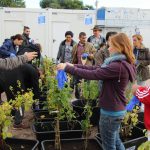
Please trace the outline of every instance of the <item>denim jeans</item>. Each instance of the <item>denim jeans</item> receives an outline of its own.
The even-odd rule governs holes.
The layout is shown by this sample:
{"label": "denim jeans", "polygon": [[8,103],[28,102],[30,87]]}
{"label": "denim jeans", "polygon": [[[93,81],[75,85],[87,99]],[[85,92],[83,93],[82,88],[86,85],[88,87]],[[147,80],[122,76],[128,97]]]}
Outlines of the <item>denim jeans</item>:
{"label": "denim jeans", "polygon": [[99,125],[100,125],[100,131],[102,142],[103,150],[125,150],[125,148],[120,138],[119,134],[120,130],[120,126],[121,122],[122,121],[124,116],[114,117],[115,116],[110,116],[102,114],[101,113]]}

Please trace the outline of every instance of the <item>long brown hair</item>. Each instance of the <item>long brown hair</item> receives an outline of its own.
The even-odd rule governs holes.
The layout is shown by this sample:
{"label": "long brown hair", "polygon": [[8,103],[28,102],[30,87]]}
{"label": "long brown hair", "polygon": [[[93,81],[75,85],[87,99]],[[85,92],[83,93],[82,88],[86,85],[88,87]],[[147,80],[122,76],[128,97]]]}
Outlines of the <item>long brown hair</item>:
{"label": "long brown hair", "polygon": [[133,48],[130,40],[126,34],[124,33],[119,33],[110,37],[111,43],[116,50],[120,53],[124,54],[127,58],[127,60],[130,64],[134,64],[135,62],[135,58],[133,52]]}

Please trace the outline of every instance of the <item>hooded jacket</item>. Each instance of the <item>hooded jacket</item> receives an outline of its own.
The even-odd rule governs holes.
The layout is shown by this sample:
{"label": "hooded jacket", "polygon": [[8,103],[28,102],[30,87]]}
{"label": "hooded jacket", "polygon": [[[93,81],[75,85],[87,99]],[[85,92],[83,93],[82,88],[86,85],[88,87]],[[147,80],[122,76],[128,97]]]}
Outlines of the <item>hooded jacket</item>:
{"label": "hooded jacket", "polygon": [[[60,60],[61,63],[64,63],[65,61],[65,52],[66,44],[65,46],[66,40],[65,40],[63,41],[62,41],[59,47],[59,50],[57,56],[57,60]],[[71,46],[72,47],[77,43],[73,40],[72,39],[70,47]]]}
{"label": "hooded jacket", "polygon": [[[82,53],[86,53],[95,55],[96,51],[95,47],[93,46],[94,45],[88,42],[86,42],[84,46],[84,52]],[[77,55],[78,51],[78,44],[80,43],[76,44],[73,46],[72,55],[72,63],[74,64],[78,64],[78,55],[77,57],[78,53]],[[94,61],[94,57],[86,57],[88,58],[86,62],[86,65],[93,65]]]}
{"label": "hooded jacket", "polygon": [[100,92],[99,99],[100,99],[99,103],[101,108],[102,108],[108,111],[120,111],[125,110],[125,107],[127,103],[127,99],[125,97],[125,91],[129,81],[133,82],[135,80],[136,74],[135,67],[127,62],[128,61],[117,61],[110,63],[106,68],[102,68],[94,66],[87,66],[79,65],[75,65],[75,67],[72,67],[68,65],[66,66],[65,71],[72,74],[73,75],[77,75],[83,78],[90,80],[103,80],[102,92],[101,90]]}
{"label": "hooded jacket", "polygon": [[4,41],[2,46],[0,48],[0,53],[1,57],[0,55],[1,58],[5,58],[9,57],[11,53],[12,53],[16,55],[15,45],[14,45],[12,40],[10,39],[5,39],[5,41]]}
{"label": "hooded jacket", "polygon": [[133,50],[136,59],[136,63],[137,75],[137,80],[140,81],[144,81],[150,78],[150,71],[148,65],[150,65],[150,50],[147,48],[140,49],[134,48],[134,52]]}
{"label": "hooded jacket", "polygon": [[18,56],[13,58],[0,59],[0,70],[10,70],[18,67],[19,66],[24,64],[28,62],[28,59],[26,55],[20,55],[22,56]]}
{"label": "hooded jacket", "polygon": [[3,88],[3,87],[7,85],[3,82],[2,76],[6,76],[6,74],[4,72],[7,70],[11,71],[9,70],[19,67],[19,66],[24,64],[29,61],[28,60],[28,59],[26,55],[22,55],[20,56],[11,58],[1,59],[0,60],[0,93],[4,91]]}
{"label": "hooded jacket", "polygon": [[30,44],[29,40],[30,40],[29,36],[27,34],[23,33],[22,35],[23,41],[22,46],[25,47],[23,46],[28,46]]}
{"label": "hooded jacket", "polygon": [[147,130],[150,130],[150,86],[148,87],[139,87],[136,92],[135,94],[136,96],[140,101],[141,102],[144,104],[144,122]]}

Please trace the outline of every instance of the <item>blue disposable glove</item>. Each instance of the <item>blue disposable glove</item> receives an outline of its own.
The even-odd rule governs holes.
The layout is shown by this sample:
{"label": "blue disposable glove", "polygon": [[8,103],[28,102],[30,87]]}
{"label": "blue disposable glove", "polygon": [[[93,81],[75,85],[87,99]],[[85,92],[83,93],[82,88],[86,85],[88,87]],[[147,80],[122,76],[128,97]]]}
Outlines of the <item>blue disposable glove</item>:
{"label": "blue disposable glove", "polygon": [[64,87],[65,83],[67,80],[67,76],[65,71],[63,70],[59,70],[58,69],[56,78],[58,82],[58,87],[61,89]]}
{"label": "blue disposable glove", "polygon": [[82,56],[82,59],[86,59],[89,55],[88,53],[84,53],[80,56]]}
{"label": "blue disposable glove", "polygon": [[140,105],[140,101],[138,100],[136,96],[133,96],[129,103],[127,104],[126,109],[128,111],[132,111],[135,106],[136,105]]}
{"label": "blue disposable glove", "polygon": [[12,53],[11,52],[10,57],[16,57],[16,55]]}
{"label": "blue disposable glove", "polygon": [[135,65],[137,66],[139,63],[139,61],[137,59]]}

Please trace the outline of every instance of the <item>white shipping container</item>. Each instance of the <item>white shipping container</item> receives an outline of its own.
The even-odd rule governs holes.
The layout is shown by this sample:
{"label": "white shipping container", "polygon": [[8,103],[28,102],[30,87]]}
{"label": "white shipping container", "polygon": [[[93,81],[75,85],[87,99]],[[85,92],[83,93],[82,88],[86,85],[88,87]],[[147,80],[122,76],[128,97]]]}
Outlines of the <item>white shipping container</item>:
{"label": "white shipping container", "polygon": [[23,30],[23,26],[29,26],[31,30],[31,32],[30,37],[36,42],[41,44],[43,50],[42,54],[53,58],[56,59],[57,54],[60,42],[65,39],[65,33],[68,29],[69,30],[73,31],[74,35],[74,39],[78,42],[78,36],[80,32],[85,32],[87,33],[87,37],[91,35],[92,34],[92,30],[91,30],[95,24],[95,18],[96,12],[93,10],[74,10],[52,9],[38,9],[16,8],[0,8],[0,45],[3,43],[4,39],[9,38],[13,35],[18,34],[22,34]]}

